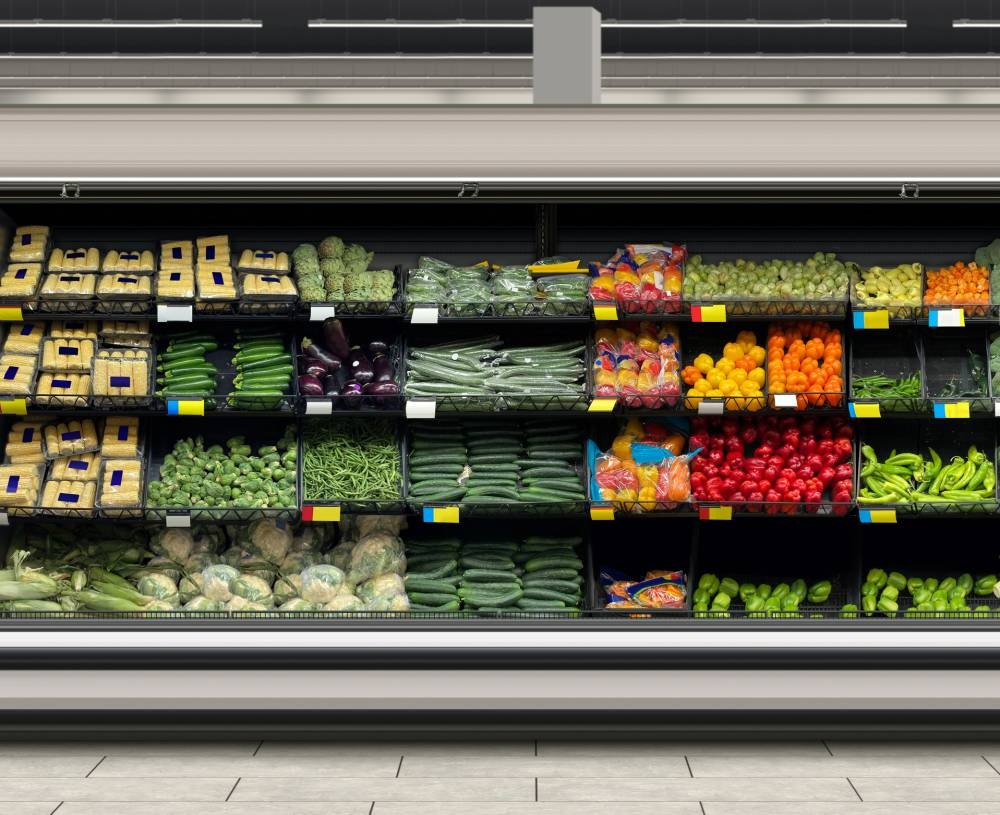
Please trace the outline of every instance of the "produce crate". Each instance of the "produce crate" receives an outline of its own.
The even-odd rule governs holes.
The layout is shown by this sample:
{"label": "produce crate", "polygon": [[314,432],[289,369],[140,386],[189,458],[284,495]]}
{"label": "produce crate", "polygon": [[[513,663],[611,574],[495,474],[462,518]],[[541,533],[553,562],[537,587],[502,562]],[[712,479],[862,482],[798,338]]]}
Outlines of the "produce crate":
{"label": "produce crate", "polygon": [[[906,329],[888,332],[854,332],[850,348],[849,367],[850,403],[857,405],[876,405],[882,413],[924,414],[928,409],[924,379],[923,349],[917,334],[912,330]],[[922,377],[919,396],[882,399],[856,397],[855,383],[858,377],[880,375],[899,380],[915,375]]]}
{"label": "produce crate", "polygon": [[[582,347],[583,375],[579,393],[550,393],[506,395],[498,393],[462,393],[424,397],[406,393],[407,402],[434,402],[436,413],[493,414],[505,412],[560,414],[574,414],[586,411],[591,401],[593,357],[589,339],[584,335],[578,344]],[[505,349],[511,346],[531,346],[571,342],[583,332],[568,332],[557,326],[537,326],[533,330],[515,333],[509,330],[500,336]],[[409,356],[410,348],[485,336],[483,331],[463,326],[458,332],[452,331],[445,335],[431,327],[422,330],[414,329],[408,332],[404,344],[404,370]],[[403,375],[408,386],[413,380],[408,371]]]}
{"label": "produce crate", "polygon": [[[860,448],[865,443],[872,447],[880,461],[884,461],[894,449],[897,453],[912,452],[925,456],[929,447],[934,448],[945,464],[955,455],[965,456],[969,446],[973,444],[993,462],[996,471],[996,432],[992,421],[899,420],[887,425],[861,426],[858,448],[858,462],[856,466],[856,496],[860,495],[861,473],[865,460]],[[873,504],[858,502],[859,509],[893,509],[899,515],[915,515],[928,516],[965,514],[978,516],[995,514],[998,506],[994,489],[994,500],[978,502],[942,503],[909,502],[901,504]]]}
{"label": "produce crate", "polygon": [[[232,359],[236,352],[232,345],[237,341],[237,336],[232,330],[220,327],[212,328],[203,327],[204,332],[212,335],[220,347],[205,354],[206,359],[218,368],[216,394],[204,400],[205,416],[212,413],[253,415],[257,414],[294,416],[297,412],[299,400],[297,389],[297,378],[293,371],[287,393],[279,398],[269,397],[250,399],[251,409],[231,407],[227,404],[227,397],[235,392],[234,381],[238,373]],[[154,406],[158,411],[168,411],[170,401],[184,400],[184,396],[168,397],[161,394],[162,387],[158,386]],[[173,332],[168,331],[154,336],[154,342],[158,348],[165,349]],[[294,335],[286,334],[285,341],[291,355],[293,365],[296,356],[297,346]],[[197,397],[194,401],[203,401]]]}
{"label": "produce crate", "polygon": [[[407,475],[407,458],[405,444],[405,425],[396,421],[396,437],[400,452],[401,479],[398,486],[399,495],[398,499],[338,499],[332,496],[328,498],[307,498],[304,484],[305,452],[303,433],[299,434],[298,492],[306,518],[318,508],[320,511],[315,513],[316,520],[329,518],[328,508],[337,508],[341,514],[389,515],[403,515],[408,513],[409,507],[405,497],[405,486],[408,482]],[[321,422],[325,420],[315,418],[302,420],[306,422]]]}
{"label": "produce crate", "polygon": [[[394,369],[394,380],[400,387],[400,394],[362,394],[358,400],[338,394],[326,396],[311,396],[299,393],[299,411],[306,415],[319,415],[332,412],[355,413],[374,413],[386,415],[395,415],[403,412],[405,401],[403,393],[405,382],[405,366],[403,358],[403,335],[394,336],[396,331],[375,330],[373,322],[353,322],[346,333],[351,344],[364,347],[374,340],[386,341],[389,345],[388,355]],[[317,328],[313,328],[305,334],[309,339],[322,345],[322,332]],[[296,345],[296,350],[301,349],[301,338]]]}
{"label": "produce crate", "polygon": [[[557,518],[584,517],[588,509],[588,499],[557,501],[519,501],[511,500],[506,503],[490,503],[467,501],[462,498],[445,501],[424,500],[417,496],[410,495],[409,464],[409,454],[410,436],[407,435],[404,442],[404,482],[409,510],[420,515],[430,508],[449,507],[458,507],[461,518]],[[579,428],[579,441],[581,452],[581,464],[578,469],[583,495],[587,494],[588,473],[584,451],[585,437],[584,430]],[[520,428],[524,426],[516,421],[514,425]],[[566,429],[572,429],[577,425],[569,425]],[[504,424],[496,424],[498,429]]]}
{"label": "produce crate", "polygon": [[[114,350],[148,350],[146,394],[126,395],[99,395],[93,392],[94,378],[93,374],[91,387],[92,393],[91,401],[94,409],[104,411],[138,411],[150,409],[154,404],[157,387],[156,358],[156,347],[154,338],[148,349],[130,349],[105,346]],[[95,356],[95,368],[98,353],[102,350],[102,344],[98,341]]]}
{"label": "produce crate", "polygon": [[[803,391],[781,393],[774,390],[776,382],[769,383],[768,392],[768,408],[780,412],[805,412],[831,410],[843,410],[846,403],[847,374],[846,339],[842,324],[832,323],[829,328],[841,330],[841,346],[843,350],[840,358],[841,368],[840,376],[844,388],[837,391],[819,391],[814,385]],[[781,324],[772,323],[772,326]]]}
{"label": "produce crate", "polygon": [[[797,579],[803,579],[809,587],[822,580],[829,580],[833,586],[828,599],[822,604],[802,603],[798,612],[779,612],[763,617],[752,615],[738,596],[734,598],[727,613],[729,618],[752,617],[756,619],[838,618],[844,603],[857,603],[858,567],[855,545],[858,525],[854,518],[838,518],[811,526],[810,547],[802,547],[799,535],[777,533],[769,537],[765,548],[747,547],[745,538],[733,535],[726,524],[699,524],[692,557],[691,600],[702,576],[707,573],[715,574],[718,578],[731,577],[739,583],[768,584],[773,588],[782,582],[790,584]],[[815,551],[825,551],[830,556],[819,563],[814,556]],[[706,619],[727,619],[727,614],[709,614]]]}
{"label": "produce crate", "polygon": [[[757,345],[765,349],[765,360],[761,366],[766,373],[767,324],[756,323],[751,325],[731,326],[726,324],[691,327],[683,333],[681,344],[682,354],[682,367],[693,364],[698,355],[706,354],[716,360],[722,358],[725,344],[735,342],[740,331],[751,331],[756,335]],[[697,392],[682,383],[683,397],[681,402],[682,412],[690,414],[716,415],[723,411],[727,413],[756,413],[766,409],[768,404],[766,378],[765,383],[761,388],[762,396],[747,396],[741,393],[723,397],[712,397],[702,398],[696,402]]]}
{"label": "produce crate", "polygon": [[[915,535],[907,525],[866,526],[861,528],[862,552],[858,580],[858,592],[871,569],[879,568],[887,572],[896,571],[907,577],[944,579],[948,577],[958,578],[962,573],[971,574],[975,579],[1000,572],[994,553],[978,544],[994,535],[995,520],[987,516],[968,517],[962,524],[962,534],[954,535],[955,528],[942,528],[939,533],[929,527],[930,534]],[[971,592],[966,602],[973,609],[980,605],[990,606],[991,611],[984,616],[981,612],[939,611],[905,611],[912,603],[912,596],[908,590],[899,591],[899,613],[893,615],[880,611],[870,614],[858,614],[861,618],[890,619],[896,624],[925,625],[928,620],[961,620],[973,624],[982,619],[995,621],[1000,615],[1000,600],[992,594],[980,596]],[[948,535],[948,546],[942,546],[941,533]]]}
{"label": "produce crate", "polygon": [[[922,312],[922,299],[924,286],[923,267],[919,264],[914,264],[920,267],[920,280],[918,297],[914,301],[892,300],[884,304],[871,304],[867,301],[860,300],[855,293],[855,286],[860,282],[862,269],[856,267],[852,273],[850,302],[852,311],[862,315],[873,312],[887,311],[890,324],[900,325],[915,322],[920,316]],[[882,267],[891,272],[895,267]]]}
{"label": "produce crate", "polygon": [[[992,297],[988,297],[988,303],[970,303],[958,302],[942,304],[927,305],[926,300],[922,300],[922,307],[919,314],[918,321],[922,323],[928,322],[932,311],[937,310],[947,310],[961,309],[964,313],[964,319],[965,323],[974,322],[982,322],[995,323],[1000,311],[1000,306],[993,304]],[[926,297],[927,283],[927,272],[942,266],[927,266],[923,280],[923,288],[922,295]]]}
{"label": "produce crate", "polygon": [[202,436],[206,446],[225,443],[232,436],[242,436],[256,449],[261,445],[272,444],[278,440],[284,430],[284,425],[275,423],[274,418],[247,417],[224,426],[219,423],[205,423],[197,417],[159,417],[149,420],[147,427],[147,448],[148,464],[144,496],[145,520],[169,524],[185,525],[189,522],[247,522],[264,518],[293,522],[298,519],[301,496],[296,488],[296,500],[294,507],[237,507],[233,506],[207,507],[178,507],[152,506],[149,497],[149,484],[158,478],[164,458],[181,438]]}
{"label": "produce crate", "polygon": [[[951,330],[930,329],[923,336],[924,378],[925,393],[933,413],[945,416],[950,411],[967,409],[970,415],[994,416],[994,404],[990,380],[987,332],[984,327],[976,326],[965,329]],[[977,361],[974,357],[978,357],[978,367],[982,371],[983,387],[978,387],[973,377]]]}
{"label": "produce crate", "polygon": [[297,307],[296,314],[314,321],[321,321],[331,316],[346,317],[365,317],[398,318],[404,316],[406,312],[403,297],[402,268],[398,264],[393,268],[396,293],[391,301],[364,301],[346,300],[330,302],[307,301],[300,298]]}

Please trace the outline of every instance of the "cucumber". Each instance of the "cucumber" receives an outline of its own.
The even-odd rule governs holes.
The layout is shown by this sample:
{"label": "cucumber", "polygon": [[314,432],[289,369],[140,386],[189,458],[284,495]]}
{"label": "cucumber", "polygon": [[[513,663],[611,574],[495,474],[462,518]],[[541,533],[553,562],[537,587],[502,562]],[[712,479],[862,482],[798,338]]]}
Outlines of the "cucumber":
{"label": "cucumber", "polygon": [[440,473],[449,474],[453,473],[457,476],[465,468],[459,464],[428,464],[422,465],[418,468],[411,467],[409,471],[412,476],[416,471],[425,474]]}
{"label": "cucumber", "polygon": [[574,548],[583,544],[583,538],[578,536],[559,537],[541,536],[530,536],[525,539],[521,545],[521,549],[537,548],[567,547]]}
{"label": "cucumber", "polygon": [[[553,557],[576,558],[577,554],[574,550],[562,547],[563,548],[553,548],[542,550],[536,550],[527,552],[523,551],[519,551],[513,558],[516,563],[523,566],[529,560],[540,557]],[[541,571],[550,571],[543,568]]]}
{"label": "cucumber", "polygon": [[291,355],[286,352],[280,355],[237,364],[237,369],[242,372],[253,370],[257,370],[277,368],[287,368],[291,371],[294,371],[294,365],[291,364]]}
{"label": "cucumber", "polygon": [[463,498],[466,491],[464,487],[440,491],[432,494],[417,496],[414,497],[419,497],[421,502],[425,504],[431,504],[449,501],[455,501]]}
{"label": "cucumber", "polygon": [[508,594],[514,591],[522,590],[523,587],[518,583],[514,581],[509,580],[505,582],[493,583],[472,583],[459,587],[457,591],[460,598],[465,599],[471,596],[476,598],[477,602],[481,602],[482,598],[490,595],[495,596]]}
{"label": "cucumber", "polygon": [[527,453],[528,460],[574,460],[582,458],[582,449],[558,448],[530,448]]}
{"label": "cucumber", "polygon": [[495,486],[481,486],[483,487],[467,488],[466,495],[466,499],[493,498],[516,502],[518,498],[517,490],[509,487]]}
{"label": "cucumber", "polygon": [[464,500],[465,503],[476,504],[494,504],[509,505],[512,499],[493,495],[481,494],[475,494],[477,495],[467,496]]}
{"label": "cucumber", "polygon": [[519,587],[503,594],[492,592],[482,592],[466,591],[462,598],[466,604],[474,607],[485,606],[491,608],[501,608],[513,605],[523,597],[523,592]]}
{"label": "cucumber", "polygon": [[509,581],[514,573],[501,570],[480,569],[474,568],[465,570],[462,576],[464,581],[472,583],[484,583]]}
{"label": "cucumber", "polygon": [[411,602],[410,611],[427,612],[456,612],[460,610],[461,606],[459,599],[454,599],[446,603],[436,606],[424,605]]}
{"label": "cucumber", "polygon": [[405,583],[407,592],[419,592],[457,595],[457,587],[448,581],[440,580],[434,580],[418,578],[406,578]]}
{"label": "cucumber", "polygon": [[412,578],[422,578],[435,580],[440,579],[451,573],[456,571],[458,567],[458,561],[454,559],[450,559],[437,568],[421,572],[409,572],[407,577]]}
{"label": "cucumber", "polygon": [[407,559],[408,567],[418,572],[422,570],[427,571],[433,571],[454,559],[453,555],[449,553],[429,553],[425,554],[417,554],[409,555]]}
{"label": "cucumber", "polygon": [[516,604],[518,608],[528,611],[556,611],[569,608],[577,608],[576,604],[572,604],[568,606],[560,600],[543,600],[528,598],[522,598]]}
{"label": "cucumber", "polygon": [[186,373],[206,373],[214,375],[219,371],[214,364],[200,359],[194,358],[187,364],[181,364],[173,367],[165,372],[166,379],[182,375]]}
{"label": "cucumber", "polygon": [[583,487],[578,478],[574,480],[566,479],[526,479],[522,479],[525,488],[534,489],[545,491],[575,493],[582,492]]}
{"label": "cucumber", "polygon": [[450,593],[417,592],[407,590],[407,594],[411,601],[422,605],[437,606],[445,605],[452,602],[456,599],[454,594]]}
{"label": "cucumber", "polygon": [[525,574],[524,580],[525,584],[532,583],[543,583],[547,581],[553,580],[561,582],[571,582],[579,585],[583,583],[583,578],[577,571],[570,569],[545,569]]}
{"label": "cucumber", "polygon": [[476,454],[470,452],[468,458],[469,463],[475,465],[487,465],[492,463],[499,464],[511,464],[516,463],[517,454],[513,453],[508,454],[504,453],[480,454]]}
{"label": "cucumber", "polygon": [[527,599],[538,600],[553,600],[562,602],[569,605],[576,605],[581,599],[579,592],[571,594],[543,588],[533,587],[525,587],[523,596]]}
{"label": "cucumber", "polygon": [[525,469],[544,467],[563,468],[570,466],[567,461],[560,459],[529,459],[519,458],[514,462]]}
{"label": "cucumber", "polygon": [[532,579],[530,572],[525,578],[523,584],[524,588],[545,589],[572,595],[580,592],[581,588],[580,584],[574,581],[547,579]]}
{"label": "cucumber", "polygon": [[511,558],[468,555],[463,554],[460,559],[461,565],[467,569],[481,569],[514,571],[515,565]]}
{"label": "cucumber", "polygon": [[433,503],[435,499],[433,497],[447,492],[451,492],[458,489],[466,490],[462,487],[457,487],[454,482],[430,481],[421,481],[411,483],[408,495],[413,498],[422,500],[429,503]]}
{"label": "cucumber", "polygon": [[164,363],[175,362],[182,359],[197,358],[203,357],[206,350],[215,350],[209,348],[209,344],[198,343],[193,345],[181,347],[175,350],[169,350],[157,355],[157,359]]}
{"label": "cucumber", "polygon": [[529,573],[537,571],[557,568],[574,569],[578,571],[582,569],[584,565],[580,559],[575,557],[562,556],[534,557],[527,561],[524,565],[525,572]]}
{"label": "cucumber", "polygon": [[428,454],[423,456],[413,455],[410,456],[409,466],[418,467],[424,464],[443,464],[447,463],[452,464],[460,464],[464,466],[467,462],[465,455],[454,454],[432,455]]}

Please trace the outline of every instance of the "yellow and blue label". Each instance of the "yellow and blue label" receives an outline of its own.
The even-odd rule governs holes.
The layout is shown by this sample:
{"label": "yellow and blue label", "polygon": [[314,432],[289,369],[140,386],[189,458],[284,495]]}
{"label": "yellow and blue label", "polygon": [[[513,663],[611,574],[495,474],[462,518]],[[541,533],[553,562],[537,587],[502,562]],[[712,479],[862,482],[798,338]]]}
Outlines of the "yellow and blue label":
{"label": "yellow and blue label", "polygon": [[862,403],[852,402],[848,404],[849,415],[853,418],[859,419],[868,418],[872,418],[876,419],[881,418],[881,414],[880,405],[876,403]]}
{"label": "yellow and blue label", "polygon": [[174,399],[167,399],[167,414],[173,416],[205,416],[205,405],[204,400]]}
{"label": "yellow and blue label", "polygon": [[425,523],[459,523],[459,506],[444,506],[438,507],[424,506],[422,513],[422,518]]}
{"label": "yellow and blue label", "polygon": [[852,317],[853,323],[854,330],[875,329],[889,329],[889,311],[885,309],[879,309],[868,311],[853,311]]}
{"label": "yellow and blue label", "polygon": [[863,508],[859,510],[859,518],[861,523],[868,524],[884,523],[895,524],[897,521],[896,509],[865,509]]}
{"label": "yellow and blue label", "polygon": [[691,318],[692,322],[713,322],[718,323],[727,321],[727,313],[725,304],[718,304],[714,305],[695,305],[691,306]]}
{"label": "yellow and blue label", "polygon": [[970,402],[953,402],[951,403],[935,403],[933,406],[933,414],[936,419],[970,419]]}

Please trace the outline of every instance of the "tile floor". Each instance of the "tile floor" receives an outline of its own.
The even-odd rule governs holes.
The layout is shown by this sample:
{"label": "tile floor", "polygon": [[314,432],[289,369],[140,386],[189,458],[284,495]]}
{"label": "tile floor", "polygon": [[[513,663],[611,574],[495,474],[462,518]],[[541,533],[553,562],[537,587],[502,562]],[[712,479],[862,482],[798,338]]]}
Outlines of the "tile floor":
{"label": "tile floor", "polygon": [[547,741],[348,743],[344,742],[52,743],[0,743],[0,814],[5,815],[259,815],[602,815],[652,802],[660,815],[945,815],[949,813],[1000,812],[1000,742],[914,742],[667,742],[631,744],[610,738],[604,743]]}

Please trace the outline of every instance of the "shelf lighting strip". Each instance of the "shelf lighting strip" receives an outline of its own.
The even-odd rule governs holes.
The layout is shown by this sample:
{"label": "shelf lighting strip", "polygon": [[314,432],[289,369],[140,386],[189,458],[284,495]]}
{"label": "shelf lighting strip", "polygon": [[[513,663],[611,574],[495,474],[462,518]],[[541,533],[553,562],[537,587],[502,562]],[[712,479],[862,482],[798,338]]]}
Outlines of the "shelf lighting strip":
{"label": "shelf lighting strip", "polygon": [[952,28],[1000,28],[1000,20],[979,20],[960,19],[952,21]]}
{"label": "shelf lighting strip", "polygon": [[[610,19],[600,22],[603,29],[667,29],[671,28],[768,29],[852,29],[860,28],[899,29],[907,27],[907,21],[898,19],[880,20],[761,20],[757,19],[735,20],[619,20]],[[532,20],[511,20],[501,21],[460,19],[446,20],[338,20],[314,19],[308,21],[308,28],[364,29],[531,29],[533,24]]]}
{"label": "shelf lighting strip", "polygon": [[87,20],[50,20],[40,19],[22,20],[0,19],[0,29],[64,29],[68,28],[79,29],[84,28],[107,29],[259,29],[263,27],[262,21],[249,19],[233,20],[186,20],[182,19],[160,20],[123,20],[109,19]]}

